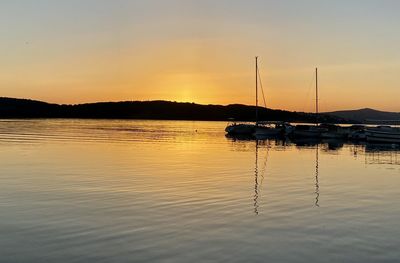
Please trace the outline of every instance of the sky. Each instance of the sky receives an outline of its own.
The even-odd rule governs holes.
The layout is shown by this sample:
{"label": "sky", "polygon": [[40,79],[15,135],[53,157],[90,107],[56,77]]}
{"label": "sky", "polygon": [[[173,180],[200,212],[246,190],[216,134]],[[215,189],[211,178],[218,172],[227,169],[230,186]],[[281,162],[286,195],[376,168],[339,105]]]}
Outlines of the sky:
{"label": "sky", "polygon": [[370,107],[383,110],[400,111],[400,25],[400,1],[394,0],[172,0],[67,0],[0,0],[0,96],[35,99],[56,103],[72,104],[86,102],[140,100],[165,100],[191,102],[206,104],[229,104],[238,103],[251,105],[255,103],[255,84],[254,57],[259,56],[260,75],[266,99],[266,106],[270,108],[300,111],[314,111],[314,70],[318,67],[320,111],[327,111]]}

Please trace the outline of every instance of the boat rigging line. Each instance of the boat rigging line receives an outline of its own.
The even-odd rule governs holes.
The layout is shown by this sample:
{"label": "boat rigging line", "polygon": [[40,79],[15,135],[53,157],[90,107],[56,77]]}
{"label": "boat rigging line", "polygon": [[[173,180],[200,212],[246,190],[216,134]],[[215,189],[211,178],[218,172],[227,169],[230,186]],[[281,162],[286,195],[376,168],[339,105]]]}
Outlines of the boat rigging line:
{"label": "boat rigging line", "polygon": [[266,100],[265,97],[262,83],[261,78],[259,67],[257,69],[258,79],[260,86],[263,98],[263,100],[265,108],[267,108],[266,104]]}

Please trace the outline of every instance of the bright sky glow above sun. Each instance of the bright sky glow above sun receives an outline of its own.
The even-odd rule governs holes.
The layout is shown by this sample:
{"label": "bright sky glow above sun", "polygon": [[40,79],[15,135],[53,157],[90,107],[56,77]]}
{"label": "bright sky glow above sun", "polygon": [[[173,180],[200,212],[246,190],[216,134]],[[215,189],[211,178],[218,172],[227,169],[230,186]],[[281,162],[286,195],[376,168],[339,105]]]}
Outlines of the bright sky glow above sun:
{"label": "bright sky glow above sun", "polygon": [[254,56],[259,55],[260,69],[268,107],[282,109],[302,111],[312,111],[314,94],[314,68],[319,67],[320,93],[320,110],[325,111],[369,107],[383,110],[400,111],[399,101],[400,95],[400,15],[400,0],[284,0],[278,1],[254,0],[250,1],[226,0],[148,0],[144,1],[126,0],[107,1],[103,0],[5,0],[0,2],[0,96],[28,98],[58,103],[75,103],[101,101],[142,100],[159,100],[186,101],[207,104],[229,104],[233,103],[254,104]]}

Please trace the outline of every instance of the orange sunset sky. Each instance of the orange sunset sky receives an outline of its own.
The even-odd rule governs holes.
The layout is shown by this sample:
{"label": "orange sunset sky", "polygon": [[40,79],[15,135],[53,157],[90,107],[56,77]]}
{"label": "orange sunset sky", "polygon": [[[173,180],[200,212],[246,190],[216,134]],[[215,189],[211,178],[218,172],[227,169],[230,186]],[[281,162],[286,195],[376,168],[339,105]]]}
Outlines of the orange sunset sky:
{"label": "orange sunset sky", "polygon": [[267,107],[301,111],[313,111],[314,87],[314,67],[319,67],[320,93],[320,111],[326,111],[369,107],[383,110],[400,111],[400,25],[400,1],[392,0],[295,0],[271,1],[203,0],[129,1],[77,0],[63,1],[59,0],[15,1],[0,2],[0,69],[0,96],[37,99],[57,103],[74,103],[104,101],[139,100],[167,100],[193,102],[205,104],[229,104],[233,103],[254,104],[254,56],[259,55],[261,75],[267,102]]}

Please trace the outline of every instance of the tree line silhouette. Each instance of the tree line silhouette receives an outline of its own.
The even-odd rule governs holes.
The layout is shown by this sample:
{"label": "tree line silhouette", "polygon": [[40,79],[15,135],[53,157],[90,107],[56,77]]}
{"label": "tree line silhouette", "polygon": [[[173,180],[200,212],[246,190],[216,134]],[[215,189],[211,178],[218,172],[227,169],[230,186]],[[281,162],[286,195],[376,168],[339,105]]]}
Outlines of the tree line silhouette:
{"label": "tree line silhouette", "polygon": [[[239,121],[255,121],[255,106],[250,106],[238,104],[234,104],[225,106],[219,105],[203,105],[192,103],[187,103],[164,101],[138,101],[106,102],[90,103],[70,105],[60,104],[53,104],[40,101],[26,99],[4,98],[0,98],[0,118],[82,118],[105,119],[147,119],[170,120],[206,120],[219,121],[233,119]],[[296,112],[277,110],[259,107],[259,120],[299,122],[314,122],[316,117],[313,113]],[[321,114],[319,117],[319,122],[340,123],[345,123],[350,120],[334,116]]]}

